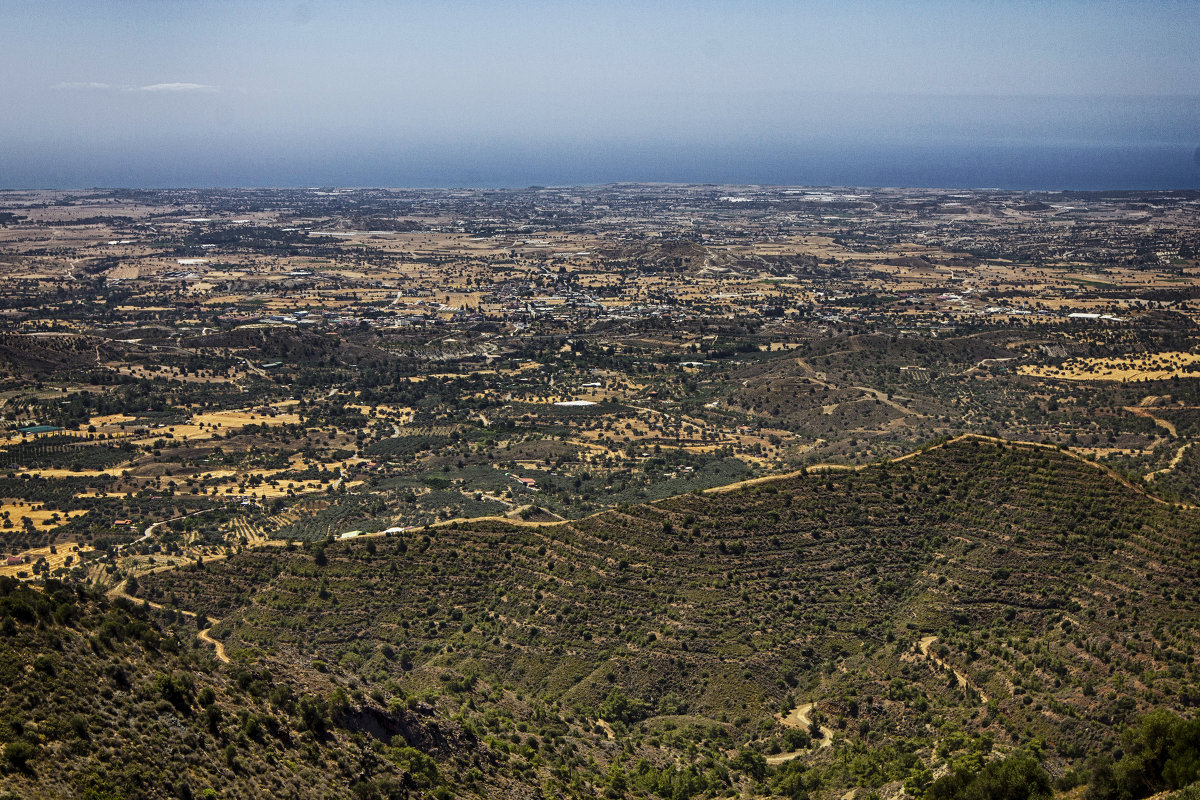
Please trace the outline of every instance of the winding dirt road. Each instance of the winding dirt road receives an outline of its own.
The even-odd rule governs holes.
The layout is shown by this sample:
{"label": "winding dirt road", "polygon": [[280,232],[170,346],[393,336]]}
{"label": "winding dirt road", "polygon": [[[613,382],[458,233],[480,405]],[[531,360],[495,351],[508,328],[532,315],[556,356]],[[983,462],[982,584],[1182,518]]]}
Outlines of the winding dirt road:
{"label": "winding dirt road", "polygon": [[118,545],[118,549],[121,550],[132,545],[140,544],[152,538],[156,528],[177,520],[209,512],[213,509],[201,509],[201,510],[153,523],[147,526],[140,538],[124,544]]}
{"label": "winding dirt road", "polygon": [[1179,447],[1173,458],[1166,467],[1146,474],[1144,480],[1149,481],[1153,481],[1160,475],[1170,472],[1176,468],[1187,450],[1192,446],[1193,442],[1189,442]]}
{"label": "winding dirt road", "polygon": [[1173,437],[1178,437],[1176,426],[1169,421],[1153,415],[1149,409],[1155,407],[1146,402],[1155,400],[1156,398],[1152,396],[1143,400],[1142,404],[1135,406],[1125,406],[1124,410],[1135,415],[1151,420],[1156,425],[1164,429]]}
{"label": "winding dirt road", "polygon": [[[802,729],[806,731],[810,730],[812,722],[809,715],[814,707],[814,703],[806,703],[798,706],[786,715],[779,718],[779,722],[787,727]],[[768,765],[774,766],[799,757],[811,751],[810,748],[765,756],[765,760]],[[821,737],[816,743],[819,748],[831,747],[834,731],[824,726],[819,726]]]}
{"label": "winding dirt road", "polygon": [[232,663],[226,653],[224,644],[221,641],[213,639],[210,635],[211,627],[200,630],[197,634],[198,639],[214,646],[216,658],[226,664]]}
{"label": "winding dirt road", "polygon": [[[210,634],[213,625],[217,624],[221,621],[209,618],[210,626],[197,632],[197,638],[201,641],[214,646],[216,657],[224,663],[228,664],[232,662],[228,657],[223,643],[212,638]],[[144,603],[152,608],[160,610],[167,608],[161,604],[130,595],[125,591],[128,580],[123,580],[107,592],[107,596],[111,598],[121,597],[138,604]],[[174,609],[184,616],[191,618],[196,618],[196,612],[182,609]]]}

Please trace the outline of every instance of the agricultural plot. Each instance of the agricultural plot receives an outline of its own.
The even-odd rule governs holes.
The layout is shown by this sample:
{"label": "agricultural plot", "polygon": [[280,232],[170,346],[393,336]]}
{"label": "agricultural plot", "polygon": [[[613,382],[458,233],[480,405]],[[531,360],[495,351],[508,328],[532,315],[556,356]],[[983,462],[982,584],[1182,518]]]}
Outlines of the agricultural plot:
{"label": "agricultural plot", "polygon": [[1059,365],[1023,365],[1018,368],[1021,374],[1058,380],[1135,382],[1158,381],[1175,378],[1200,376],[1200,354],[1187,352],[1165,352],[1136,357],[1120,358],[1081,358],[1068,360]]}

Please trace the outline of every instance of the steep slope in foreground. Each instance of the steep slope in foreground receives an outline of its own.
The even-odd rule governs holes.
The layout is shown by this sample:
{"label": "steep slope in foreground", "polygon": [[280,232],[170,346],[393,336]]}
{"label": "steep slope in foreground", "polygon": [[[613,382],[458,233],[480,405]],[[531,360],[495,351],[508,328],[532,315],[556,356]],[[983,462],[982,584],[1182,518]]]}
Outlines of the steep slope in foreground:
{"label": "steep slope in foreground", "polygon": [[512,783],[493,768],[500,762],[457,723],[437,718],[432,708],[421,703],[397,704],[389,709],[354,704],[326,683],[297,681],[294,676],[240,667],[222,669],[198,641],[193,618],[170,623],[121,598],[111,604],[104,598],[51,582],[42,593],[8,578],[0,578],[0,775],[0,797],[117,799],[121,798],[404,797],[440,782],[439,769],[448,769],[460,777],[482,767],[477,787],[486,796],[510,797]]}
{"label": "steep slope in foreground", "polygon": [[[832,795],[851,787],[900,786],[918,794],[941,764],[975,764],[1021,747],[1032,749],[1063,787],[1081,778],[1072,771],[1096,753],[1117,751],[1120,728],[1154,707],[1186,712],[1200,700],[1200,677],[1194,657],[1200,611],[1198,513],[1160,503],[1088,464],[1056,450],[967,439],[884,465],[784,478],[730,491],[694,494],[552,526],[471,523],[292,552],[252,552],[200,570],[159,574],[144,584],[151,597],[224,619],[214,630],[235,662],[295,675],[318,674],[345,688],[350,701],[384,704],[415,695],[479,733],[504,762],[498,769],[552,795],[622,794],[719,795],[731,790]],[[776,713],[809,702],[808,721],[824,725],[833,739],[812,728],[817,740],[777,722]]]}

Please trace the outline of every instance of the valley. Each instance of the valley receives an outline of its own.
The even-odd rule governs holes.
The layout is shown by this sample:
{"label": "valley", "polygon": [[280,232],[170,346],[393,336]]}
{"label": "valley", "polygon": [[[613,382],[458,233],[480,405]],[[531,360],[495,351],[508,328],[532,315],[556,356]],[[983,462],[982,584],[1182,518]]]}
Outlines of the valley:
{"label": "valley", "polygon": [[0,674],[9,690],[0,706],[1,797],[697,798],[1059,798],[1117,800],[1196,793],[1200,536],[1198,203],[1195,192],[1057,193],[627,184],[514,190],[276,190],[0,192],[0,271],[10,289],[0,306]]}

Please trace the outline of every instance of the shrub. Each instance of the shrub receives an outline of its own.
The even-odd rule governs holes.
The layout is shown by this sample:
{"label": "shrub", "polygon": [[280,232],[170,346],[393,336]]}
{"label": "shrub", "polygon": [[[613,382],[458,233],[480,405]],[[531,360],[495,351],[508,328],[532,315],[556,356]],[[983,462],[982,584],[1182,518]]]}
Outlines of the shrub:
{"label": "shrub", "polygon": [[11,771],[29,771],[29,762],[36,757],[36,747],[22,739],[5,744],[3,752],[4,762]]}
{"label": "shrub", "polygon": [[933,782],[925,792],[926,800],[1038,800],[1051,797],[1052,788],[1049,776],[1033,756],[1026,753],[1016,753],[1004,759],[989,762],[976,774],[967,769],[959,768]]}

